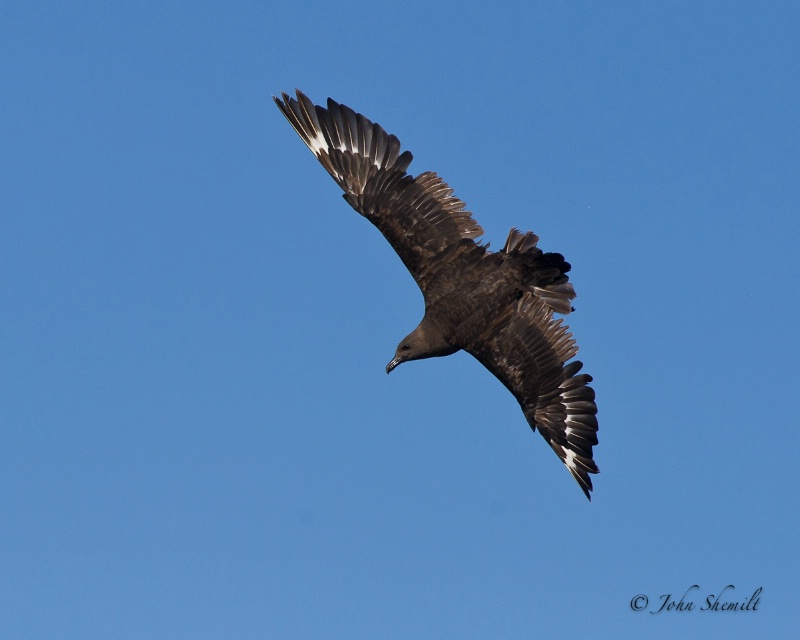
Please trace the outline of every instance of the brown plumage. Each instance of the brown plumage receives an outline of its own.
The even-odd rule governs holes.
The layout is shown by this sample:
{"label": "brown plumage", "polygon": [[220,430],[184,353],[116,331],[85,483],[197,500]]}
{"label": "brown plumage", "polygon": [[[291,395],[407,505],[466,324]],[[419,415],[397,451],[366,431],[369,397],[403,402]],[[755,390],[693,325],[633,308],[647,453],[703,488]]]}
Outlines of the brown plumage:
{"label": "brown plumage", "polygon": [[579,350],[561,319],[554,319],[553,313],[571,313],[575,292],[566,275],[571,267],[559,253],[543,253],[537,246],[538,236],[512,229],[501,252],[493,252],[475,240],[484,233],[449,186],[432,171],[414,177],[405,172],[413,158],[409,151],[401,152],[400,140],[352,109],[328,99],[327,108],[315,105],[299,90],[296,99],[284,93],[274,101],[309,148],[344,191],[344,198],[353,208],[375,225],[391,244],[423,292],[426,312],[418,327],[400,342],[386,373],[405,361],[452,354],[462,349],[473,355],[511,391],[518,401],[531,428],[538,429],[580,485],[588,499],[592,490],[591,474],[599,473],[593,458],[593,446],[597,444],[597,411],[589,374],[579,374],[582,362],[568,362]]}

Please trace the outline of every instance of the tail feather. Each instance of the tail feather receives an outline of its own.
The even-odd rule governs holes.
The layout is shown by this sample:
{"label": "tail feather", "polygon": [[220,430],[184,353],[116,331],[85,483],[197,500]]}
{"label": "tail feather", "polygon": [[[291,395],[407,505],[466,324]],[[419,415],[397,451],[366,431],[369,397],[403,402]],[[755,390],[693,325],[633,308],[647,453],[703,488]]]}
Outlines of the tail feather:
{"label": "tail feather", "polygon": [[539,297],[555,312],[567,314],[573,310],[571,302],[576,296],[574,289],[566,274],[572,268],[560,253],[544,253],[537,247],[539,237],[531,231],[524,233],[515,228],[511,228],[502,252],[516,258],[521,267],[524,283],[533,293]]}

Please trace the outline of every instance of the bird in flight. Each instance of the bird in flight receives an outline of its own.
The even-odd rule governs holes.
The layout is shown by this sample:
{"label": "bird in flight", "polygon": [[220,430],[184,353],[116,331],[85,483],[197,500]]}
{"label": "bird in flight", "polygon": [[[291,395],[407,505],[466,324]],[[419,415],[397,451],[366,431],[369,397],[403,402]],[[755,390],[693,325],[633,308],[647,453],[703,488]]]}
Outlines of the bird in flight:
{"label": "bird in flight", "polygon": [[484,233],[449,186],[434,171],[412,176],[407,171],[413,154],[402,150],[398,138],[347,106],[328,99],[327,107],[317,106],[298,89],[294,98],[285,93],[274,101],[300,137],[343,190],[345,200],[383,233],[422,291],[426,307],[422,322],[398,344],[394,358],[385,366],[388,373],[405,361],[450,355],[462,349],[472,355],[506,386],[517,400],[530,427],[541,434],[569,470],[589,500],[593,489],[590,475],[600,472],[593,459],[593,446],[597,444],[597,411],[591,376],[581,372],[582,362],[572,359],[579,350],[568,328],[555,314],[570,314],[575,293],[567,275],[570,265],[561,254],[541,251],[536,234],[512,228],[502,250],[494,252],[476,240]]}

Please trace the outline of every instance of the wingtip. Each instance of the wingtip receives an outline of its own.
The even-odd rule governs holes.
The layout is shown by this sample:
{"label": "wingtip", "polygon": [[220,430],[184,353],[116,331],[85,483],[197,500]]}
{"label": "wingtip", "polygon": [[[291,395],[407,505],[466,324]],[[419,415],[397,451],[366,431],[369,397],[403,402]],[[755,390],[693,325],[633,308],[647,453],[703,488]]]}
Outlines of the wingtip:
{"label": "wingtip", "polygon": [[[592,485],[591,477],[587,474],[579,474],[576,469],[567,465],[567,468],[573,477],[577,482],[580,488],[589,502],[592,502],[593,483]],[[592,472],[596,474],[599,470],[597,471]]]}
{"label": "wingtip", "polygon": [[304,93],[299,89],[295,88],[296,97],[294,98],[288,93],[284,91],[280,91],[280,97],[279,97],[272,93],[272,98],[277,104],[281,105],[285,105],[294,100],[300,101],[301,99],[306,97]]}

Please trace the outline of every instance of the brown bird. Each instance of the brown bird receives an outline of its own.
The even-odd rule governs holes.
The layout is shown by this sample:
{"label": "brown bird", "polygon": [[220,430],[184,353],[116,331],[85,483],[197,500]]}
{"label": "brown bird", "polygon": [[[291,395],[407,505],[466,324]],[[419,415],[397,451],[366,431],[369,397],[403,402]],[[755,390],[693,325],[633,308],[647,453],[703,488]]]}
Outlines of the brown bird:
{"label": "brown bird", "polygon": [[403,362],[452,354],[462,349],[474,356],[513,393],[533,431],[538,430],[569,470],[589,499],[593,488],[590,475],[599,471],[593,459],[593,446],[598,443],[595,396],[589,374],[579,374],[583,363],[571,360],[579,350],[566,325],[553,313],[570,314],[575,293],[566,274],[571,268],[560,253],[543,253],[537,246],[538,236],[512,228],[502,250],[494,253],[475,239],[484,233],[449,186],[433,171],[413,176],[406,171],[413,158],[409,151],[401,152],[400,140],[349,107],[328,99],[327,108],[316,106],[298,89],[296,99],[285,93],[274,101],[309,148],[344,192],[344,200],[379,229],[400,257],[424,294],[425,314],[419,325],[399,343],[394,357],[386,367],[387,374]]}

